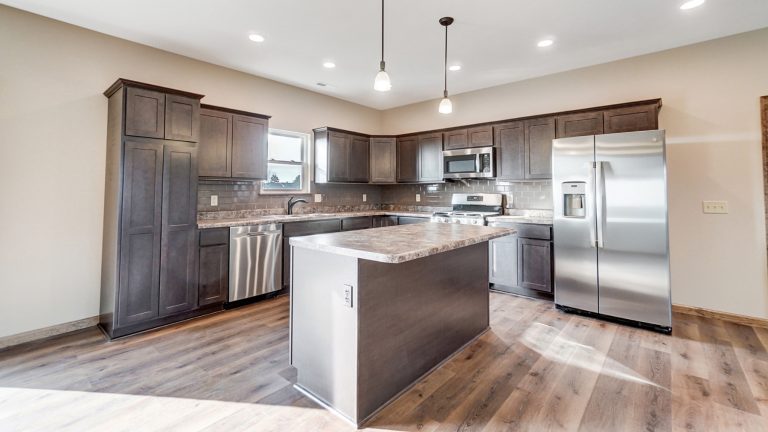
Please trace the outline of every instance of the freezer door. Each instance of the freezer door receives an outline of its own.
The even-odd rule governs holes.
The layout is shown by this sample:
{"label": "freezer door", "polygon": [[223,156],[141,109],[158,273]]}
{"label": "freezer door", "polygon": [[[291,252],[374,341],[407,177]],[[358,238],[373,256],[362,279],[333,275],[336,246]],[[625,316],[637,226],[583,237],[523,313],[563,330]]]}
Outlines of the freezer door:
{"label": "freezer door", "polygon": [[[594,136],[581,137],[559,139],[553,140],[553,183],[554,217],[553,228],[555,283],[555,304],[598,313],[598,286],[595,207],[594,198]],[[583,194],[583,198],[572,199],[567,196],[574,193]],[[573,208],[581,205],[581,209]]]}
{"label": "freezer door", "polygon": [[596,201],[600,297],[598,310],[601,314],[654,324],[671,328],[670,278],[668,252],[667,203],[664,130],[649,131],[602,135],[595,137],[596,166]]}

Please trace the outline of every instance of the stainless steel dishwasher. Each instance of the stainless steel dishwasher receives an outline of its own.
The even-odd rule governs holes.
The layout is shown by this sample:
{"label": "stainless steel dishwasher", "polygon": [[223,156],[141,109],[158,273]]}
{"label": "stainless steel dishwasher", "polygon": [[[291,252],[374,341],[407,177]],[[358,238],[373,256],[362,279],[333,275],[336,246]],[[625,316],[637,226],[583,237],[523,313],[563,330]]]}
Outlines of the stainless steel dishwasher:
{"label": "stainless steel dishwasher", "polygon": [[228,301],[232,302],[276,291],[282,288],[282,224],[259,225],[235,227],[230,228],[229,292]]}

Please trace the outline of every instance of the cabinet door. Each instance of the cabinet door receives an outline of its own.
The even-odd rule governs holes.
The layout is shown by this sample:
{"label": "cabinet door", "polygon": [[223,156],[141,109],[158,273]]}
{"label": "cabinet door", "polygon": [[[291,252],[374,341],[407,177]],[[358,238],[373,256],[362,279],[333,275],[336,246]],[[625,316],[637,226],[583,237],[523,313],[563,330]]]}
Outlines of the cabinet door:
{"label": "cabinet door", "polygon": [[555,121],[554,117],[546,117],[546,118],[527,120],[525,121],[526,167],[525,179],[550,179],[552,175],[551,161],[552,163],[552,140],[555,139]]}
{"label": "cabinet door", "polygon": [[377,216],[373,218],[373,228],[379,227],[383,227],[394,226],[398,224],[398,220],[397,216]]}
{"label": "cabinet door", "polygon": [[494,126],[494,141],[498,151],[497,158],[497,179],[502,180],[525,180],[525,130],[523,121],[517,121]]}
{"label": "cabinet door", "polygon": [[368,216],[362,217],[345,218],[341,220],[341,231],[350,231],[364,229],[368,229],[373,227],[373,222],[372,217]]}
{"label": "cabinet door", "polygon": [[350,177],[349,168],[349,155],[351,143],[351,136],[343,133],[335,132],[329,132],[328,143],[328,182],[343,182],[348,181]]}
{"label": "cabinet door", "polygon": [[573,114],[558,116],[556,119],[557,132],[556,134],[557,138],[564,138],[571,137],[595,135],[603,133],[603,111],[593,112]]}
{"label": "cabinet door", "polygon": [[607,110],[603,112],[604,118],[604,133],[615,133],[636,131],[658,129],[658,104],[653,104],[636,106]]}
{"label": "cabinet door", "polygon": [[444,141],[444,149],[449,150],[462,149],[468,147],[468,138],[467,129],[462,129],[458,130],[454,130],[443,133]]}
{"label": "cabinet door", "polygon": [[200,101],[197,99],[176,95],[166,95],[165,108],[165,139],[182,141],[197,142],[199,138]]}
{"label": "cabinet door", "polygon": [[487,147],[493,145],[493,131],[492,126],[489,125],[485,126],[481,126],[467,129],[468,147]]}
{"label": "cabinet door", "polygon": [[121,225],[119,280],[117,315],[117,328],[155,318],[159,315],[158,302],[160,264],[162,192],[163,148],[162,143],[139,140],[126,139],[124,146],[123,186],[121,209],[122,216]]}
{"label": "cabinet door", "polygon": [[350,142],[350,148],[348,154],[349,177],[349,181],[354,182],[368,182],[370,177],[369,166],[370,157],[369,154],[370,141],[367,137],[352,136]]}
{"label": "cabinet door", "polygon": [[489,281],[490,283],[513,287],[518,286],[518,238],[515,236],[506,236],[489,241]]}
{"label": "cabinet door", "polygon": [[231,169],[232,177],[264,180],[267,176],[267,154],[268,120],[259,118],[237,115],[233,115],[232,124]]}
{"label": "cabinet door", "polygon": [[426,217],[412,217],[400,216],[402,217],[398,217],[398,225],[415,224],[422,223],[426,223],[430,222],[430,218]]}
{"label": "cabinet door", "polygon": [[230,247],[226,244],[221,244],[217,245],[205,246],[199,248],[199,266],[198,289],[198,305],[203,306],[211,304],[222,303],[226,301],[228,297],[228,287],[229,283],[228,276],[229,256],[228,251]]}
{"label": "cabinet door", "polygon": [[373,183],[392,183],[396,182],[397,172],[396,167],[397,163],[396,154],[396,142],[395,138],[371,138],[370,143],[370,181]]}
{"label": "cabinet door", "polygon": [[419,150],[418,139],[415,137],[397,139],[397,182],[414,182],[418,181],[418,168]]}
{"label": "cabinet door", "polygon": [[419,182],[442,181],[443,177],[442,167],[443,163],[442,146],[442,133],[437,133],[433,134],[427,134],[419,136]]}
{"label": "cabinet door", "polygon": [[197,151],[195,147],[180,144],[178,145],[166,145],[164,149],[163,175],[162,224],[160,287],[160,315],[164,316],[193,309],[197,306],[197,271],[198,237],[196,221],[197,205]]}
{"label": "cabinet door", "polygon": [[160,92],[138,88],[126,87],[125,126],[125,135],[154,138],[163,138],[165,129],[165,94]]}
{"label": "cabinet door", "polygon": [[208,109],[202,109],[200,115],[200,140],[198,144],[198,175],[205,177],[231,177],[231,167],[232,115],[227,113]]}
{"label": "cabinet door", "polygon": [[548,241],[520,238],[518,242],[518,285],[523,288],[531,289],[548,293],[552,293],[552,255],[551,242]]}

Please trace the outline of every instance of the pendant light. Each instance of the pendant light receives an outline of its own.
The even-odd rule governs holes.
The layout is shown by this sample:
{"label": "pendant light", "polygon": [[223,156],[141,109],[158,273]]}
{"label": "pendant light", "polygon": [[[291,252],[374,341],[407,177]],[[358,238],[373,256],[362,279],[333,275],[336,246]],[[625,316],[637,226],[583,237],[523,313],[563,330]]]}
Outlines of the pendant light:
{"label": "pendant light", "polygon": [[381,0],[381,5],[382,9],[381,16],[381,53],[380,70],[377,74],[375,78],[374,85],[374,89],[381,92],[385,92],[391,90],[391,82],[389,76],[385,70],[384,51],[384,0]]}
{"label": "pendant light", "polygon": [[452,103],[448,96],[447,87],[447,55],[448,43],[447,39],[448,31],[448,27],[453,23],[454,19],[451,17],[444,17],[439,20],[439,23],[445,27],[445,47],[444,70],[444,87],[443,98],[439,105],[439,112],[443,114],[448,114],[452,113]]}

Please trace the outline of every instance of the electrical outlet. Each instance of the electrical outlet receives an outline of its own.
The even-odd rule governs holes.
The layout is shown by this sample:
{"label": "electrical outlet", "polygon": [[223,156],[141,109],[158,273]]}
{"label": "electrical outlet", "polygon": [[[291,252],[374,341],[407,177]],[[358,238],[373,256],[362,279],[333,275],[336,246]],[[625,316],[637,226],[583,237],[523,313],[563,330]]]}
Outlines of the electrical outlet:
{"label": "electrical outlet", "polygon": [[344,288],[344,306],[351,308],[353,307],[353,286],[351,285],[346,285],[345,283]]}
{"label": "electrical outlet", "polygon": [[211,195],[210,200],[210,205],[213,206],[218,206],[218,196],[216,195]]}
{"label": "electrical outlet", "polygon": [[728,214],[728,201],[703,201],[702,203],[703,213],[708,214]]}
{"label": "electrical outlet", "polygon": [[420,202],[421,201],[421,197],[420,194],[416,194],[415,199],[416,197],[416,202]]}
{"label": "electrical outlet", "polygon": [[362,201],[365,202],[367,201],[367,194],[362,194]]}
{"label": "electrical outlet", "polygon": [[322,194],[314,194],[314,202],[318,203],[322,202]]}

